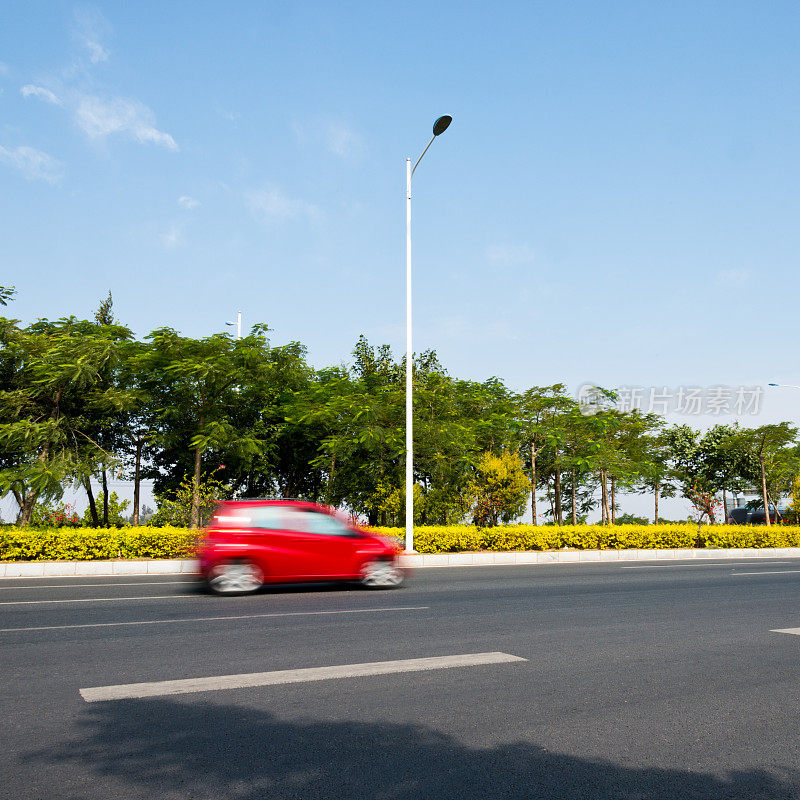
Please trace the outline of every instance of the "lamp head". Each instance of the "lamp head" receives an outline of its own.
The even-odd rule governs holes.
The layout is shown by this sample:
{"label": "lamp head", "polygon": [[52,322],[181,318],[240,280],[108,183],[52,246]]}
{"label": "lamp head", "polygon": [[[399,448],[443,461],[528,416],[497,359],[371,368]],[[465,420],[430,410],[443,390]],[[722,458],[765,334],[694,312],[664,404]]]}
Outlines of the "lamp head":
{"label": "lamp head", "polygon": [[770,383],[767,385],[774,387],[776,387],[780,385],[776,383],[775,383]]}
{"label": "lamp head", "polygon": [[438,136],[442,134],[449,126],[452,121],[452,117],[448,115],[444,115],[439,117],[433,124],[433,135]]}

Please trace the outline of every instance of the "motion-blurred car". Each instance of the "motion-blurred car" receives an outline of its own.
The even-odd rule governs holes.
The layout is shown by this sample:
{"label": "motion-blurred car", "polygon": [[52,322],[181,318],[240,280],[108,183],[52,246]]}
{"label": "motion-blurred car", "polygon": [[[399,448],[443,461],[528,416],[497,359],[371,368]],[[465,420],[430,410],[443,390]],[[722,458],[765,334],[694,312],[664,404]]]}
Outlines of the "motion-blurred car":
{"label": "motion-blurred car", "polygon": [[356,581],[369,588],[394,588],[402,585],[405,575],[399,564],[400,547],[394,542],[350,525],[332,510],[312,503],[278,500],[223,501],[217,508],[198,549],[200,573],[211,590],[220,594],[244,594],[253,592],[268,583],[310,582],[343,580]]}
{"label": "motion-blurred car", "polygon": [[[747,524],[758,525],[766,525],[766,514],[764,508],[751,509],[744,506],[728,510],[728,514],[727,523],[741,525]],[[785,520],[787,509],[783,508],[778,508],[776,514],[776,509],[770,506],[770,520],[773,524],[777,523],[780,524]]]}

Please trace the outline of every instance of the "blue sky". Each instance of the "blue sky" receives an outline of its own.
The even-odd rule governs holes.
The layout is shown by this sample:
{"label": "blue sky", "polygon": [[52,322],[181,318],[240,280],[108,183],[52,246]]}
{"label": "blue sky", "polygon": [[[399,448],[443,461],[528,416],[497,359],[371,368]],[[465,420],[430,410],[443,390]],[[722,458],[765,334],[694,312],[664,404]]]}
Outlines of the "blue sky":
{"label": "blue sky", "polygon": [[[358,335],[404,348],[404,161],[424,148],[435,116],[451,113],[455,121],[424,159],[414,182],[415,349],[435,348],[453,375],[481,379],[497,374],[515,389],[550,383],[659,386],[800,383],[794,333],[800,230],[800,49],[800,7],[795,3],[690,2],[358,3],[73,3],[31,0],[5,8],[0,44],[0,284],[15,283],[19,296],[9,311],[21,319],[90,314],[110,288],[118,317],[141,335],[165,324],[197,337],[217,331],[241,308],[246,325],[267,322],[275,342],[304,341],[316,367],[346,361]],[[758,420],[796,417],[797,394],[770,392]]]}

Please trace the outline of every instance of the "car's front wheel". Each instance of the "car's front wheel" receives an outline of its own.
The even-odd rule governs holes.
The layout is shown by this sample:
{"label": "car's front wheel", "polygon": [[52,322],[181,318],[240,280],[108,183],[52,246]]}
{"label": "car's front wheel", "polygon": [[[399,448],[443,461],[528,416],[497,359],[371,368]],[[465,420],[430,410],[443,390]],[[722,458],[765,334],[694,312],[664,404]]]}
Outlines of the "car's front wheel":
{"label": "car's front wheel", "polygon": [[208,587],[217,594],[248,594],[254,592],[262,586],[264,581],[264,576],[260,568],[252,562],[240,560],[219,564],[212,568],[208,577]]}
{"label": "car's front wheel", "polygon": [[361,573],[361,584],[367,588],[382,589],[397,588],[404,582],[404,574],[402,570],[395,562],[387,560],[377,560],[365,564]]}

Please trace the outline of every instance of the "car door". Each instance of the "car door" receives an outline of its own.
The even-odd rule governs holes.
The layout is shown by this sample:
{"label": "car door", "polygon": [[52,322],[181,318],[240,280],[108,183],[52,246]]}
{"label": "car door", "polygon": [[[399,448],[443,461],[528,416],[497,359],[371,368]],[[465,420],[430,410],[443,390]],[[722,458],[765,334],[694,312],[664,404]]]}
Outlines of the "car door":
{"label": "car door", "polygon": [[328,578],[348,576],[353,574],[356,550],[358,539],[345,524],[328,514],[310,509],[287,507],[283,523],[286,541],[284,547],[287,554],[291,551],[291,573],[296,579],[305,578]]}
{"label": "car door", "polygon": [[302,534],[298,536],[298,522],[295,518],[296,512],[291,508],[280,505],[264,505],[251,508],[252,524],[258,532],[257,541],[259,560],[267,580],[272,582],[296,579],[307,575],[306,554],[307,546],[302,540]]}

